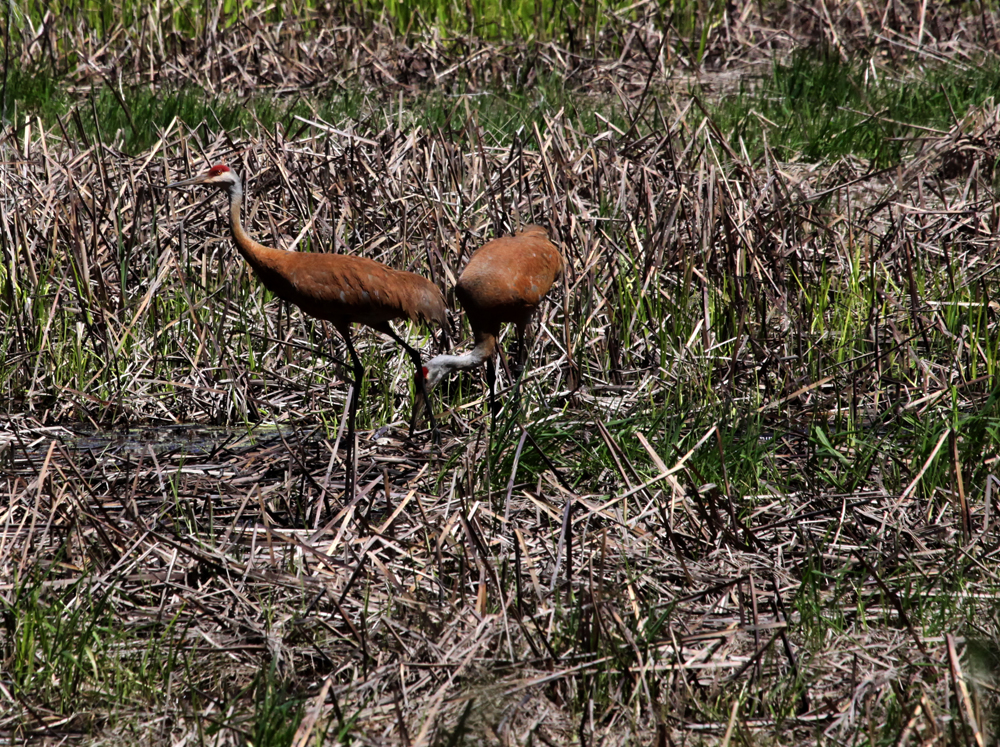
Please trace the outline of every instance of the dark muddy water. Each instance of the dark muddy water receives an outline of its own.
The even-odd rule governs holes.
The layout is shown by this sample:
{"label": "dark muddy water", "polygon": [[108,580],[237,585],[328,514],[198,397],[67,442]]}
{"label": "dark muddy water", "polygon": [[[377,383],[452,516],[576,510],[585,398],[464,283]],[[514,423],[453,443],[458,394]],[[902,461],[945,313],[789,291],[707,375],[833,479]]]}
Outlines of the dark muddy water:
{"label": "dark muddy water", "polygon": [[231,453],[281,441],[281,437],[294,438],[295,428],[280,429],[272,425],[257,426],[251,430],[245,427],[210,426],[193,424],[150,426],[140,426],[122,430],[103,430],[80,424],[45,429],[41,434],[36,428],[29,437],[23,436],[19,439],[12,434],[0,440],[0,445],[17,448],[23,447],[27,452],[46,451],[52,440],[58,440],[68,451],[98,454],[128,456],[139,454],[185,454],[193,456],[209,456],[224,450]]}

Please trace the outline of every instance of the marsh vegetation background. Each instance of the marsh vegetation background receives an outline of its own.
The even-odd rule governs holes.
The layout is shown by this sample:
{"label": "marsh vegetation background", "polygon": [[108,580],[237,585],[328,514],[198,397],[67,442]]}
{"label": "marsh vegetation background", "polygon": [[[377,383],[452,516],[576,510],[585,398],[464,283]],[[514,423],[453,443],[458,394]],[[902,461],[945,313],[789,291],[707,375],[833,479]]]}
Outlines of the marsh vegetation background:
{"label": "marsh vegetation background", "polygon": [[[0,740],[9,743],[272,745],[983,744],[997,741],[998,593],[998,279],[996,167],[1000,143],[998,10],[989,2],[619,2],[592,0],[247,3],[188,0],[7,0],[0,13]],[[362,392],[358,496],[344,498],[341,432],[350,368],[337,335],[264,291],[231,245],[223,197],[159,189],[222,161],[244,176],[249,231],[269,246],[364,255],[432,278],[453,303],[457,349],[469,347],[469,331],[451,291],[470,253],[489,238],[544,221],[568,260],[566,276],[534,319],[519,400],[501,366],[501,411],[491,427],[481,373],[457,376],[434,393],[444,443],[406,437],[413,370],[395,344],[367,330],[355,336],[370,375]],[[411,343],[432,354],[436,344],[424,330],[399,326]]]}

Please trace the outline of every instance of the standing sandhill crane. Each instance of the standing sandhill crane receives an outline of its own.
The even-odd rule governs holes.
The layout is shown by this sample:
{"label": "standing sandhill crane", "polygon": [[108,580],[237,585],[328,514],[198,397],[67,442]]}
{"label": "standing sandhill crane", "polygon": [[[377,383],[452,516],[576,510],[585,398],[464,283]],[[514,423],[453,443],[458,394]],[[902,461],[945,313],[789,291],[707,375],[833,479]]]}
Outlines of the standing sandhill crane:
{"label": "standing sandhill crane", "polygon": [[501,325],[508,322],[515,324],[518,342],[518,369],[522,369],[525,355],[524,330],[531,316],[553,284],[562,274],[564,261],[558,250],[550,241],[546,229],[537,225],[530,225],[517,235],[493,239],[474,252],[461,275],[456,287],[456,296],[467,313],[474,336],[474,347],[470,352],[458,356],[442,354],[430,359],[423,370],[425,381],[424,390],[418,391],[414,413],[418,413],[426,393],[451,371],[474,368],[486,362],[491,412],[495,415],[495,370],[493,360]]}
{"label": "standing sandhill crane", "polygon": [[[297,306],[308,315],[331,322],[344,339],[353,364],[354,379],[349,408],[348,433],[347,496],[350,501],[354,496],[354,449],[355,417],[360,388],[365,371],[351,341],[351,325],[355,322],[369,326],[391,337],[404,348],[415,366],[417,390],[425,395],[425,379],[420,354],[397,335],[389,324],[391,320],[405,318],[418,322],[446,325],[446,306],[440,289],[427,279],[413,273],[395,270],[368,258],[334,254],[292,252],[263,246],[249,237],[241,225],[240,215],[243,193],[240,179],[228,166],[219,164],[200,176],[168,184],[168,189],[205,183],[227,191],[230,210],[230,228],[238,250],[267,288],[280,298]],[[436,436],[436,423],[431,413],[429,420]]]}

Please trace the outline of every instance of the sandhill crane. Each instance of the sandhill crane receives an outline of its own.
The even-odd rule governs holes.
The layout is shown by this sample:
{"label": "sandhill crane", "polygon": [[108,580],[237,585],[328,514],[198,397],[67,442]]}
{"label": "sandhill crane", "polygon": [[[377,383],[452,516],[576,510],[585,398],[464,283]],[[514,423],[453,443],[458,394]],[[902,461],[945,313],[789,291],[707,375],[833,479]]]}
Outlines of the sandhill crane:
{"label": "sandhill crane", "polygon": [[417,393],[414,414],[418,413],[426,395],[445,375],[455,370],[470,369],[486,363],[491,413],[495,413],[495,372],[493,359],[502,323],[514,323],[518,341],[518,369],[522,368],[525,355],[524,332],[529,319],[553,284],[562,274],[564,262],[558,250],[549,239],[546,229],[537,225],[530,225],[516,235],[493,239],[473,253],[456,286],[456,296],[467,313],[474,336],[474,348],[464,355],[439,355],[428,361],[424,368],[425,388]]}
{"label": "sandhill crane", "polygon": [[[200,176],[168,184],[168,189],[201,184],[216,186],[226,191],[229,199],[231,232],[237,248],[264,285],[277,296],[297,306],[308,315],[331,322],[344,339],[353,364],[354,379],[349,408],[348,426],[347,499],[353,500],[355,475],[353,469],[355,420],[358,397],[365,370],[352,344],[351,325],[355,322],[366,325],[391,337],[405,349],[416,369],[415,378],[418,392],[425,392],[425,379],[419,353],[398,336],[389,324],[391,320],[405,318],[419,322],[446,325],[446,306],[440,289],[427,279],[413,273],[395,270],[368,258],[334,254],[292,252],[266,247],[251,239],[242,227],[240,216],[243,193],[240,179],[228,166],[219,164]],[[436,436],[436,423],[431,413],[429,420]]]}

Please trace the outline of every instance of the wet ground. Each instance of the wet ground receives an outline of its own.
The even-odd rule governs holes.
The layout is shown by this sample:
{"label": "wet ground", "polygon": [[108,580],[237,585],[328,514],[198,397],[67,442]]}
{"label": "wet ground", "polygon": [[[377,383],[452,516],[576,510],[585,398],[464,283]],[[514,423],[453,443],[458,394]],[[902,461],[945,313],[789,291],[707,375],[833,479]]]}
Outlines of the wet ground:
{"label": "wet ground", "polygon": [[128,455],[151,452],[158,454],[184,454],[202,456],[210,456],[222,450],[233,451],[243,447],[259,446],[272,441],[280,441],[279,433],[287,438],[296,430],[290,427],[282,430],[272,425],[257,426],[251,429],[191,424],[178,425],[142,426],[120,431],[100,430],[84,426],[74,426],[66,428],[67,435],[63,439],[64,445],[71,450]]}

